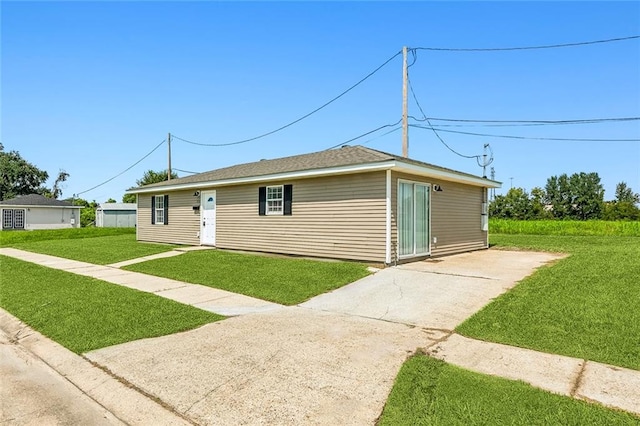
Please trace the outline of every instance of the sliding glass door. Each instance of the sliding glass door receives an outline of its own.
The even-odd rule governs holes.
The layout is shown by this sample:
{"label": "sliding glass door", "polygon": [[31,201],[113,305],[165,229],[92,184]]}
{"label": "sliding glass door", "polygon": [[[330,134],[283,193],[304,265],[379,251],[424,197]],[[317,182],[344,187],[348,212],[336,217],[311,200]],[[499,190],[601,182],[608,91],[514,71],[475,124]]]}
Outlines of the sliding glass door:
{"label": "sliding glass door", "polygon": [[398,244],[400,257],[422,255],[430,253],[429,220],[429,186],[424,184],[400,181],[398,188]]}

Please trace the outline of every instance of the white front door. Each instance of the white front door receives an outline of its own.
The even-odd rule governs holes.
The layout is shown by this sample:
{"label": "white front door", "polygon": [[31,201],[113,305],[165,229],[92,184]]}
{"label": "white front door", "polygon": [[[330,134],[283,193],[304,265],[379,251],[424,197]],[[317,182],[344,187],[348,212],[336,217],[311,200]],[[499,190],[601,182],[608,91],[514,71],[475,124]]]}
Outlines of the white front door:
{"label": "white front door", "polygon": [[201,191],[201,218],[200,241],[202,245],[215,245],[216,217],[216,190],[212,191]]}

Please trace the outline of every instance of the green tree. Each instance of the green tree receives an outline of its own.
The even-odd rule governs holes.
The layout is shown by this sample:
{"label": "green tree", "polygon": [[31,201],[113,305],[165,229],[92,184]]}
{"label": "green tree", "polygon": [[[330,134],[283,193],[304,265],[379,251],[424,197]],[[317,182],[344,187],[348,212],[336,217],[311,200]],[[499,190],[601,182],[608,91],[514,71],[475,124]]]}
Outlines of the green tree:
{"label": "green tree", "polygon": [[506,195],[497,195],[489,207],[489,216],[497,218],[523,220],[532,219],[536,218],[536,210],[528,193],[522,188],[510,188]]}
{"label": "green tree", "polygon": [[21,157],[18,151],[13,151],[5,152],[2,144],[0,144],[0,200],[10,199],[20,195],[27,195],[33,193],[43,193],[45,188],[41,187],[48,178],[48,173],[38,168]]}
{"label": "green tree", "polygon": [[640,194],[634,193],[632,189],[627,186],[626,182],[621,182],[616,185],[615,193],[616,199],[605,203],[603,217],[606,220],[640,220],[640,208],[636,205],[640,200]]}
{"label": "green tree", "polygon": [[[167,170],[158,171],[148,170],[144,173],[142,178],[136,181],[136,184],[138,187],[166,181],[168,178],[168,174]],[[136,194],[124,194],[122,201],[126,203],[136,203]],[[177,179],[178,177],[177,173],[173,172],[171,174],[171,179]]]}
{"label": "green tree", "polygon": [[602,216],[603,205],[604,201],[604,190],[600,178],[596,172],[588,173],[581,172],[573,174],[569,179],[571,191],[572,206],[571,215],[572,218],[581,220],[598,219]]}
{"label": "green tree", "polygon": [[551,216],[560,219],[573,219],[580,220],[597,219],[601,217],[604,203],[604,188],[600,182],[600,178],[597,173],[582,173],[575,173],[569,177],[565,174],[550,177],[547,181],[544,192],[545,193],[544,202],[551,207]]}
{"label": "green tree", "polygon": [[628,202],[634,204],[640,203],[640,194],[634,193],[632,189],[625,183],[627,182],[622,181],[616,185],[615,195],[616,199],[615,201],[619,203],[622,202]]}
{"label": "green tree", "polygon": [[117,203],[117,201],[115,199],[111,198],[110,198],[104,203]]}

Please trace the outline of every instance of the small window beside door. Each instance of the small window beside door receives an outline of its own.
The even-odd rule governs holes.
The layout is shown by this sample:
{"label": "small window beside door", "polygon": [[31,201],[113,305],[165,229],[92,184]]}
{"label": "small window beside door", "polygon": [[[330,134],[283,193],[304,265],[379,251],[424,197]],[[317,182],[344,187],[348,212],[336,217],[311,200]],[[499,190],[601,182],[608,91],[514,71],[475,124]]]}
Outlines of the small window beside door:
{"label": "small window beside door", "polygon": [[158,195],[151,197],[151,223],[158,225],[168,225],[168,219],[169,195]]}

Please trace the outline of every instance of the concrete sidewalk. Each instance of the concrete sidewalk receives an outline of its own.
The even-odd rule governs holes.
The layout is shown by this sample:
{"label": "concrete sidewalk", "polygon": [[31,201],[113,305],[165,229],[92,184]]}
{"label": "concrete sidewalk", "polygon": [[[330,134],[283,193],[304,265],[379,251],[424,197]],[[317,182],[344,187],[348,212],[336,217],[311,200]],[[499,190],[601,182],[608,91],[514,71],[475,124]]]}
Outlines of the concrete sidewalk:
{"label": "concrete sidewalk", "polygon": [[[0,327],[11,336],[22,335],[15,330],[29,330],[19,342],[123,420],[133,415],[116,411],[128,409],[128,397],[116,390],[101,393],[101,389],[110,389],[109,378],[126,383],[140,405],[156,401],[168,412],[147,407],[158,424],[186,421],[201,424],[374,424],[381,411],[399,369],[406,357],[420,347],[432,356],[473,371],[523,381],[552,392],[640,414],[640,372],[598,363],[465,338],[454,333],[453,327],[545,262],[554,261],[555,255],[521,252],[486,251],[448,257],[438,262],[421,262],[387,269],[328,294],[321,295],[297,307],[284,307],[223,291],[221,299],[206,299],[220,290],[130,272],[11,249],[0,249],[0,253],[147,291],[197,306],[220,300],[234,301],[234,309],[244,308],[255,315],[239,316],[173,335],[144,339],[93,351],[80,358],[60,346],[0,312]],[[7,321],[13,329],[7,332]]]}
{"label": "concrete sidewalk", "polygon": [[114,267],[98,265],[10,248],[0,248],[0,254],[48,267],[98,279],[115,284],[150,293],[205,310],[227,316],[232,316],[281,309],[282,305],[214,288],[196,284],[192,284],[155,276],[123,270]]}
{"label": "concrete sidewalk", "polygon": [[554,393],[601,404],[640,415],[640,371],[560,355],[544,353],[522,348],[472,339],[455,334],[427,349],[426,353],[434,357],[469,370],[514,380],[521,380],[534,386]]}

